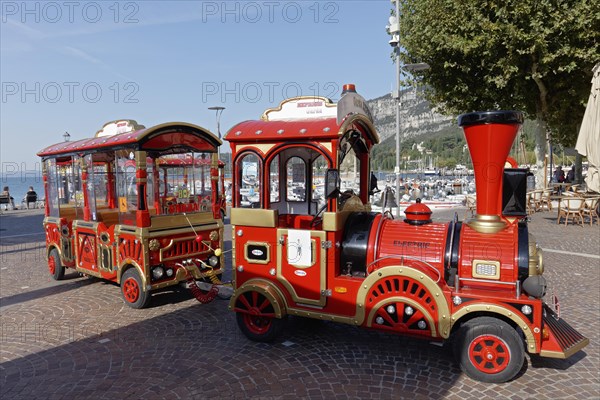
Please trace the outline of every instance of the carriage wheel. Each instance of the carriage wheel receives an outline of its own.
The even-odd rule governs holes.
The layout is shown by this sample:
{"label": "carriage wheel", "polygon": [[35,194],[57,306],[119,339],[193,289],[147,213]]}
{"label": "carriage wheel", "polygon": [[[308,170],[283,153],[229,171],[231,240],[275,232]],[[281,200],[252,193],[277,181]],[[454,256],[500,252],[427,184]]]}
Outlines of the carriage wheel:
{"label": "carriage wheel", "polygon": [[254,341],[261,342],[271,342],[277,338],[281,333],[285,324],[285,319],[276,318],[274,309],[271,303],[267,297],[255,291],[249,291],[241,294],[237,300],[235,309],[238,326],[245,336]]}
{"label": "carriage wheel", "polygon": [[150,295],[149,291],[143,289],[142,281],[136,269],[134,268],[129,268],[123,275],[121,282],[121,292],[124,300],[131,308],[140,309],[146,307],[149,303],[150,299]]}
{"label": "carriage wheel", "polygon": [[50,273],[54,280],[60,280],[64,277],[65,271],[65,267],[61,263],[60,257],[57,249],[52,249],[49,255],[48,260],[48,268]]}
{"label": "carriage wheel", "polygon": [[455,353],[461,368],[471,378],[484,382],[495,383],[501,383],[510,380],[520,371],[524,361],[524,351],[523,342],[516,330],[505,322],[495,318],[487,317],[480,317],[469,321],[463,325],[457,333],[457,339]]}

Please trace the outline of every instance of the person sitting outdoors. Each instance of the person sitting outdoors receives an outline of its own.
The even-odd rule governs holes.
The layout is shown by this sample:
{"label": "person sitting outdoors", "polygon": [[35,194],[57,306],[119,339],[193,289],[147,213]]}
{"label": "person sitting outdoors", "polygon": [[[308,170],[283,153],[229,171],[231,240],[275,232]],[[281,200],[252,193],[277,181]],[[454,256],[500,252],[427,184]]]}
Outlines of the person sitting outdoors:
{"label": "person sitting outdoors", "polygon": [[554,184],[555,183],[564,183],[565,179],[565,175],[561,165],[559,165],[554,172],[553,177]]}
{"label": "person sitting outdoors", "polygon": [[33,188],[34,187],[30,186],[28,191],[25,196],[24,200],[26,204],[28,209],[29,209],[29,205],[30,203],[34,203],[34,207],[37,200],[37,194]]}
{"label": "person sitting outdoors", "polygon": [[[561,165],[559,165],[553,173],[552,182],[560,184],[565,183],[565,175]],[[563,186],[559,185],[556,188],[556,190],[558,195],[562,195],[563,190]]]}
{"label": "person sitting outdoors", "polygon": [[0,197],[4,198],[8,200],[7,204],[9,204],[11,205],[13,209],[15,209],[14,198],[10,195],[9,188],[8,186],[5,186],[2,192],[1,194],[0,192]]}
{"label": "person sitting outdoors", "polygon": [[568,183],[574,183],[575,177],[575,166],[573,165],[567,174],[565,182]]}

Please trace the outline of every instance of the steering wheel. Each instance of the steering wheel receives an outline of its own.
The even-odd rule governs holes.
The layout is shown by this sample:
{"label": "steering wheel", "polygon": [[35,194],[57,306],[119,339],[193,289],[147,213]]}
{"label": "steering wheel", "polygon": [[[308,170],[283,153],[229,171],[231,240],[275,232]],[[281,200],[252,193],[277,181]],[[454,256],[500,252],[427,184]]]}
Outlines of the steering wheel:
{"label": "steering wheel", "polygon": [[321,219],[320,215],[326,210],[327,206],[327,201],[317,212],[317,213],[312,219],[310,222],[310,227],[312,228],[316,226],[321,220]]}

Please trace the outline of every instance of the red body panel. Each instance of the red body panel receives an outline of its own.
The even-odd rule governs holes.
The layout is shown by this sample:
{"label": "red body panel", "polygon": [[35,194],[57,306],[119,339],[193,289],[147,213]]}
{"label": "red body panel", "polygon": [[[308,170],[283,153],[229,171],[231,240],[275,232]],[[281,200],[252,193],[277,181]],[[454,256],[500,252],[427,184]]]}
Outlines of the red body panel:
{"label": "red body panel", "polygon": [[426,263],[435,268],[436,279],[444,274],[444,258],[448,223],[431,223],[419,226],[409,224],[403,221],[386,219],[383,223],[379,235],[380,239],[376,251],[377,259],[384,259],[374,269],[386,265],[408,265],[415,266],[421,269],[429,269],[422,263]]}
{"label": "red body panel", "polygon": [[[498,281],[515,283],[518,277],[518,268],[516,268],[518,261],[518,230],[516,225],[508,225],[506,229],[496,233],[479,233],[465,224],[462,226],[459,254],[459,275],[463,278],[473,278],[473,264],[474,260],[498,260],[500,263],[500,275]],[[467,285],[483,285],[488,287],[495,286],[495,282],[491,281],[487,283],[470,283]],[[514,286],[510,286],[510,290],[514,291]],[[502,289],[503,285],[498,288]]]}

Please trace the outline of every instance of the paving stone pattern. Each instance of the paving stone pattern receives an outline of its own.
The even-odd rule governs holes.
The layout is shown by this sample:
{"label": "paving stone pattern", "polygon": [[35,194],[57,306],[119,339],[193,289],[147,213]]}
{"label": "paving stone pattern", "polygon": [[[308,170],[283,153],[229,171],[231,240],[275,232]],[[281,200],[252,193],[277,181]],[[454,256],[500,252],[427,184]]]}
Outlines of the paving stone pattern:
{"label": "paving stone pattern", "polygon": [[[283,337],[274,344],[261,344],[248,341],[238,330],[233,313],[227,310],[227,301],[220,299],[202,306],[185,290],[172,290],[154,296],[152,308],[135,311],[124,304],[117,285],[71,273],[61,282],[52,281],[47,272],[41,226],[42,215],[36,210],[2,214],[0,221],[0,399],[247,399],[347,398],[360,399],[600,399],[600,289],[600,259],[550,252],[545,252],[546,276],[561,300],[562,316],[592,341],[588,347],[568,360],[554,360],[531,356],[516,379],[505,384],[495,385],[476,382],[461,373],[448,349],[417,340],[374,332],[335,323],[290,318]],[[556,226],[555,212],[533,214],[530,227],[542,248],[598,255],[600,251],[599,227]],[[449,219],[452,211],[436,212],[434,219]],[[464,218],[464,208],[458,215]]]}

